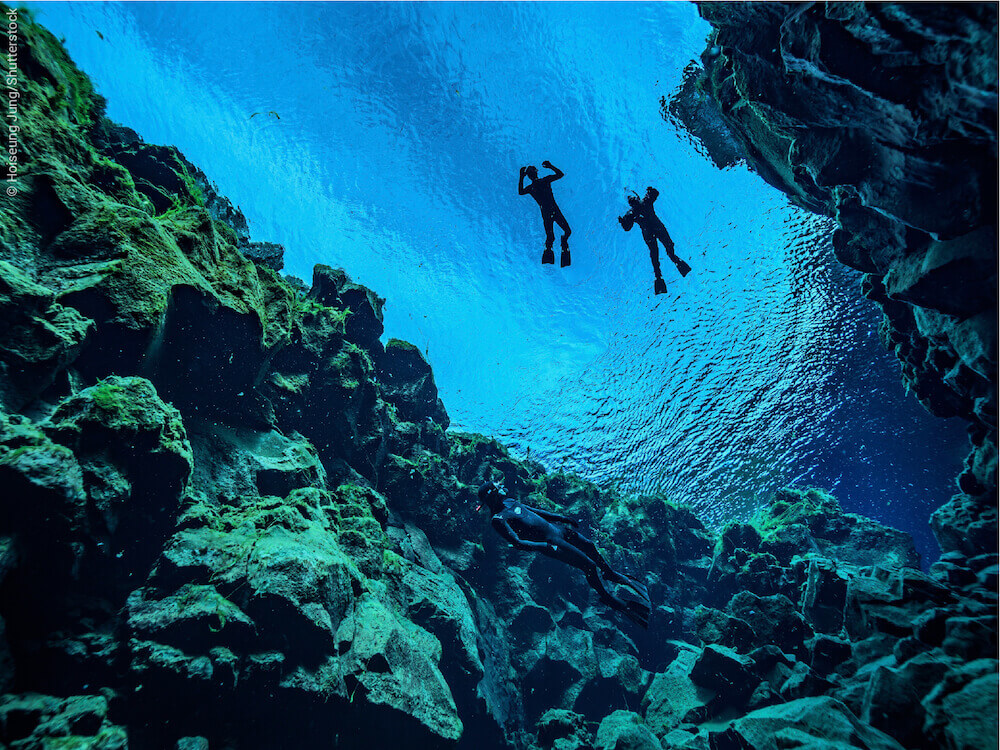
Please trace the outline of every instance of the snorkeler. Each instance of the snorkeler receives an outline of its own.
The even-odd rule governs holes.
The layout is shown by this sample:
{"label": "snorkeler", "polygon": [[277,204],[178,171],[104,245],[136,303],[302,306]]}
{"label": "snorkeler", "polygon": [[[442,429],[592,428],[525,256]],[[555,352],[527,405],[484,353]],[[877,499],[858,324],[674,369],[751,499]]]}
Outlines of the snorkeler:
{"label": "snorkeler", "polygon": [[639,225],[644,239],[650,250],[650,257],[655,275],[654,293],[658,295],[666,292],[666,286],[661,274],[657,239],[662,243],[667,254],[675,264],[682,277],[687,275],[691,270],[689,265],[677,257],[674,251],[674,244],[661,220],[655,213],[653,204],[660,193],[650,185],[641,201],[635,193],[628,197],[629,211],[618,220],[625,231],[630,231],[635,222]]}
{"label": "snorkeler", "polygon": [[[613,570],[600,553],[592,541],[578,532],[576,521],[560,514],[532,507],[506,496],[506,490],[490,481],[481,487],[478,494],[480,502],[476,510],[486,505],[492,513],[491,525],[497,533],[519,549],[538,552],[582,570],[590,586],[597,592],[602,602],[623,613],[644,628],[648,627],[650,612],[650,601],[646,586],[639,580]],[[605,585],[605,581],[626,586],[636,595],[623,597],[611,593]]]}
{"label": "snorkeler", "polygon": [[[553,223],[557,223],[563,231],[561,239],[561,267],[569,266],[571,259],[567,241],[571,233],[571,228],[556,203],[552,192],[551,183],[563,177],[564,173],[546,160],[542,162],[542,166],[552,170],[554,174],[539,178],[535,166],[520,167],[519,195],[530,194],[540,207],[546,235],[545,249],[542,256],[542,264],[554,264],[554,257],[552,247],[554,240]],[[532,181],[526,188],[523,184],[526,174]]]}

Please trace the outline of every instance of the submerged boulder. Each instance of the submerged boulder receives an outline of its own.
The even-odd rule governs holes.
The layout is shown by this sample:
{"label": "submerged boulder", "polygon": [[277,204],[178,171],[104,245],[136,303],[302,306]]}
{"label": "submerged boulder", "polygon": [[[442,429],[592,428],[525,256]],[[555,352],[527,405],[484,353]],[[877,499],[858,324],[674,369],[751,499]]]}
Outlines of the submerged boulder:
{"label": "submerged boulder", "polygon": [[430,366],[418,348],[412,344],[396,339],[390,339],[385,346],[385,351],[378,361],[377,372],[382,392],[387,400],[396,406],[401,419],[415,423],[429,418],[447,429],[450,420],[439,397]]}
{"label": "submerged boulder", "polygon": [[736,720],[724,732],[710,732],[715,747],[728,746],[761,750],[778,750],[789,746],[830,750],[845,750],[849,748],[863,748],[867,750],[902,750],[903,746],[887,735],[863,723],[843,704],[829,697],[804,698],[756,710]]}

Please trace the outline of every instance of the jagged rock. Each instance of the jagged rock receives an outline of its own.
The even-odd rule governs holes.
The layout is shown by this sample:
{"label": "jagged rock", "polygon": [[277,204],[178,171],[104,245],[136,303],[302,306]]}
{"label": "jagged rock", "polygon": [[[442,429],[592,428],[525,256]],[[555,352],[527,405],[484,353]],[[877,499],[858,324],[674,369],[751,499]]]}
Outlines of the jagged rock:
{"label": "jagged rock", "polygon": [[278,243],[264,242],[247,242],[249,243],[239,245],[239,249],[242,254],[256,263],[262,265],[275,271],[280,271],[284,266],[283,253],[284,255],[284,247]]}
{"label": "jagged rock", "polygon": [[956,551],[966,556],[974,555],[986,551],[995,550],[998,526],[996,505],[985,497],[974,498],[964,494],[952,496],[950,501],[936,510],[931,517],[931,526],[943,552]]}
{"label": "jagged rock", "polygon": [[745,651],[752,647],[756,639],[751,625],[745,620],[722,611],[698,605],[694,612],[695,634],[702,643],[709,644],[718,643],[740,651]]}
{"label": "jagged rock", "polygon": [[951,750],[984,750],[996,748],[998,740],[996,709],[998,698],[997,673],[998,665],[996,660],[983,659],[971,662],[950,671],[922,702],[927,714],[923,731],[937,746]]}
{"label": "jagged rock", "polygon": [[723,169],[734,165],[744,159],[741,148],[732,136],[727,126],[720,116],[718,108],[700,84],[705,72],[698,63],[690,63],[684,70],[681,86],[668,102],[666,98],[661,98],[661,113],[665,119],[674,120],[681,124],[677,131],[690,133],[695,136],[695,140],[718,168]]}
{"label": "jagged rock", "polygon": [[289,343],[275,356],[264,392],[273,406],[278,421],[302,433],[318,450],[328,474],[335,481],[351,480],[356,473],[373,480],[386,456],[386,434],[390,427],[390,418],[373,382],[374,368],[367,353],[345,338],[345,320],[350,313],[309,300],[301,301],[301,315],[292,322]]}
{"label": "jagged rock", "polygon": [[284,497],[295,489],[307,487],[324,488],[327,484],[327,475],[314,446],[301,435],[293,430],[286,435],[276,430],[264,431],[245,428],[198,424],[191,435],[192,447],[197,457],[193,484],[203,491],[221,499],[234,500],[243,496],[257,494]]}
{"label": "jagged rock", "polygon": [[640,667],[638,659],[631,654],[624,654],[609,648],[595,648],[596,664],[596,671],[585,679],[573,704],[573,709],[589,717],[600,716],[622,705],[635,705],[644,693],[650,683],[651,675]]}
{"label": "jagged rock", "polygon": [[453,694],[461,716],[475,712],[476,689],[484,674],[484,667],[478,652],[477,639],[479,633],[470,607],[465,594],[447,569],[438,562],[438,570],[434,572],[420,565],[403,564],[405,570],[401,579],[402,592],[405,596],[407,615],[412,621],[437,637],[442,645],[443,651],[439,667]]}
{"label": "jagged rock", "polygon": [[[836,499],[824,491],[813,488],[807,489],[783,488],[776,492],[770,505],[763,508],[754,516],[753,523],[767,543],[766,547],[777,544],[778,559],[791,559],[789,553],[803,555],[816,551],[839,562],[860,565],[880,565],[886,567],[919,567],[919,560],[912,539],[909,535],[855,514],[844,513]],[[800,541],[789,548],[790,534],[797,526],[805,526],[804,546]]]}
{"label": "jagged rock", "polygon": [[809,664],[814,671],[820,674],[829,674],[850,657],[852,653],[850,641],[820,633],[818,633],[806,644],[810,655]]}
{"label": "jagged rock", "polygon": [[62,698],[32,693],[0,697],[0,739],[12,750],[38,750],[57,747],[84,747],[96,750],[123,750],[129,745],[125,727],[114,725],[109,718],[108,695],[79,695]]}
{"label": "jagged rock", "polygon": [[949,241],[931,241],[922,254],[905,257],[893,264],[884,281],[887,295],[891,298],[964,319],[976,314],[996,303],[996,280],[997,266],[995,257],[996,237],[994,227],[984,227]]}
{"label": "jagged rock", "polygon": [[892,736],[906,747],[930,747],[922,733],[926,713],[921,702],[952,667],[953,661],[934,654],[921,654],[897,668],[883,666],[876,669],[866,687],[863,699],[861,719]]}
{"label": "jagged rock", "polygon": [[192,472],[192,453],[180,415],[173,407],[163,402],[150,382],[141,378],[112,376],[62,402],[53,414],[45,430],[53,440],[72,450],[82,469],[83,485],[88,497],[89,535],[105,544],[105,553],[109,558],[114,550],[128,556],[121,565],[131,565],[140,570],[152,560],[156,544],[164,538],[169,528],[170,509],[177,507]]}
{"label": "jagged rock", "polygon": [[386,399],[396,407],[401,419],[417,422],[429,419],[438,423],[446,429],[449,423],[448,416],[438,395],[431,368],[415,345],[396,339],[390,339],[386,344],[384,353],[377,363],[377,372],[382,393]]}
{"label": "jagged rock", "polygon": [[[0,480],[8,491],[7,511],[2,518],[2,531],[6,534],[25,533],[36,535],[41,528],[52,543],[71,542],[72,534],[85,524],[85,511],[87,500],[83,480],[83,472],[76,458],[69,449],[52,441],[42,430],[27,419],[18,415],[0,415]],[[5,574],[10,566],[9,558],[5,556]]]}
{"label": "jagged rock", "polygon": [[790,600],[780,594],[771,596],[761,597],[745,590],[733,597],[728,606],[729,612],[749,625],[754,645],[774,644],[785,652],[804,658],[806,651],[804,642],[814,634],[812,630]]}
{"label": "jagged rock", "polygon": [[538,723],[537,736],[539,746],[545,750],[586,750],[592,747],[592,736],[585,723],[583,715],[563,709],[551,709],[543,714]]}
{"label": "jagged rock", "polygon": [[715,697],[715,686],[704,687],[691,680],[691,672],[700,653],[692,648],[681,651],[666,670],[655,675],[642,701],[647,725],[657,736],[662,738],[681,724],[690,712],[705,708]]}
{"label": "jagged rock", "polygon": [[905,569],[892,571],[875,568],[871,575],[853,577],[849,582],[845,610],[845,626],[852,639],[859,639],[876,632],[888,633],[901,638],[914,634],[914,625],[917,615],[935,605],[949,604],[955,601],[954,594],[930,577],[915,570]]}
{"label": "jagged rock", "polygon": [[[700,12],[714,27],[702,60],[706,72],[698,78],[752,168],[806,209],[838,218],[834,247],[839,260],[867,273],[863,293],[882,307],[885,316],[879,334],[900,361],[905,384],[933,414],[968,418],[977,429],[996,431],[996,113],[997,74],[995,36],[997,14],[994,6],[969,6],[954,14],[929,5],[810,5],[775,3],[765,6],[700,3]],[[996,473],[981,490],[990,497],[986,505],[996,510]],[[992,546],[996,536],[994,519],[992,537],[973,532],[969,547],[981,541]],[[955,535],[962,536],[965,527],[955,523]]]}
{"label": "jagged rock", "polygon": [[722,732],[710,732],[712,747],[730,747],[751,750],[776,750],[790,746],[820,750],[840,750],[844,748],[864,748],[868,750],[901,750],[902,746],[889,736],[861,722],[840,702],[828,697],[798,699],[753,711],[731,723],[730,727]]}
{"label": "jagged rock", "polygon": [[644,724],[641,716],[633,712],[624,710],[617,710],[604,718],[599,725],[594,744],[595,750],[660,750],[661,744],[649,728]]}
{"label": "jagged rock", "polygon": [[690,671],[690,680],[701,687],[716,691],[720,699],[732,707],[740,707],[751,695],[758,681],[754,679],[751,660],[727,648],[716,645],[708,645],[701,651]]}
{"label": "jagged rock", "polygon": [[58,303],[52,290],[34,282],[25,271],[4,260],[0,260],[0,371],[4,375],[0,389],[0,403],[12,409],[19,409],[49,386],[59,372],[77,356],[93,322],[81,315],[74,309]]}
{"label": "jagged rock", "polygon": [[348,339],[377,357],[382,350],[378,340],[384,330],[382,310],[385,301],[364,286],[354,283],[342,269],[336,269],[323,265],[315,265],[313,273],[313,280],[310,297],[329,307],[349,310],[345,332]]}
{"label": "jagged rock", "polygon": [[828,680],[816,674],[809,666],[802,662],[796,662],[791,673],[778,689],[778,694],[785,700],[789,700],[822,695],[829,692],[834,685]]}
{"label": "jagged rock", "polygon": [[360,690],[368,702],[412,716],[432,734],[447,740],[457,740],[463,731],[450,690],[436,664],[441,655],[441,643],[426,631],[407,621],[398,618],[372,597],[363,596],[337,632],[338,650],[345,653],[347,683],[350,690]]}
{"label": "jagged rock", "polygon": [[826,633],[838,633],[843,625],[843,614],[846,601],[848,573],[842,571],[835,560],[811,558],[808,562],[801,602],[802,612],[814,629]]}
{"label": "jagged rock", "polygon": [[997,659],[997,616],[974,617],[958,616],[948,618],[945,623],[945,637],[942,644],[943,652],[970,661],[985,658]]}

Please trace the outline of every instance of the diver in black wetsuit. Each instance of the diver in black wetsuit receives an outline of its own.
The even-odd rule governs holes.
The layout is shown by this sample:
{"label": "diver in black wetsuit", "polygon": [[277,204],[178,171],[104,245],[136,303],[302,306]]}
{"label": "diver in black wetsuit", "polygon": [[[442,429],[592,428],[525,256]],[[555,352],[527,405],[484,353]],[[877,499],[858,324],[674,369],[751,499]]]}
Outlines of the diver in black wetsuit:
{"label": "diver in black wetsuit", "polygon": [[[563,231],[561,239],[562,249],[560,267],[569,266],[571,261],[567,240],[571,233],[571,228],[556,203],[552,192],[551,183],[563,177],[564,173],[546,160],[542,162],[542,166],[552,170],[554,174],[539,178],[535,166],[520,167],[519,195],[530,194],[540,207],[546,234],[546,243],[542,258],[542,264],[551,264],[555,262],[552,247],[554,240],[553,223],[558,224]],[[526,174],[532,181],[526,188],[523,184]]]}
{"label": "diver in black wetsuit", "polygon": [[660,193],[650,185],[641,201],[636,194],[628,197],[630,208],[626,214],[618,219],[625,232],[630,230],[635,222],[639,225],[643,238],[648,246],[655,276],[654,294],[666,293],[666,286],[661,274],[657,239],[662,243],[667,254],[675,264],[682,277],[687,275],[691,270],[689,265],[677,257],[674,251],[674,244],[661,220],[655,213],[653,204]]}
{"label": "diver in black wetsuit", "polygon": [[[519,549],[539,552],[577,568],[584,573],[588,582],[605,604],[623,613],[644,628],[648,627],[650,612],[650,602],[646,586],[639,580],[613,570],[604,559],[592,541],[577,531],[578,522],[563,515],[525,505],[507,496],[503,488],[489,481],[479,489],[480,508],[484,505],[488,506],[493,514],[491,524],[495,531]],[[607,589],[605,581],[627,586],[638,598],[616,596]]]}

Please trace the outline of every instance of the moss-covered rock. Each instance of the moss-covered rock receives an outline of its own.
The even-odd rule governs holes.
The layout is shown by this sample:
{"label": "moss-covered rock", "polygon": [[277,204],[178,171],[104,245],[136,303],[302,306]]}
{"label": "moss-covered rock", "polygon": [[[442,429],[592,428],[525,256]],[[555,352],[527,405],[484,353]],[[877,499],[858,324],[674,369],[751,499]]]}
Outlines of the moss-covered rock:
{"label": "moss-covered rock", "polygon": [[129,745],[126,729],[113,723],[109,715],[109,695],[77,695],[62,698],[32,693],[0,697],[0,736],[7,747],[19,750],[47,750],[51,748],[69,748],[83,750],[123,750]]}
{"label": "moss-covered rock", "polygon": [[377,374],[384,397],[397,408],[400,418],[407,421],[418,422],[428,419],[436,422],[446,429],[450,421],[439,397],[430,366],[418,348],[412,344],[398,339],[390,339],[378,361]]}

